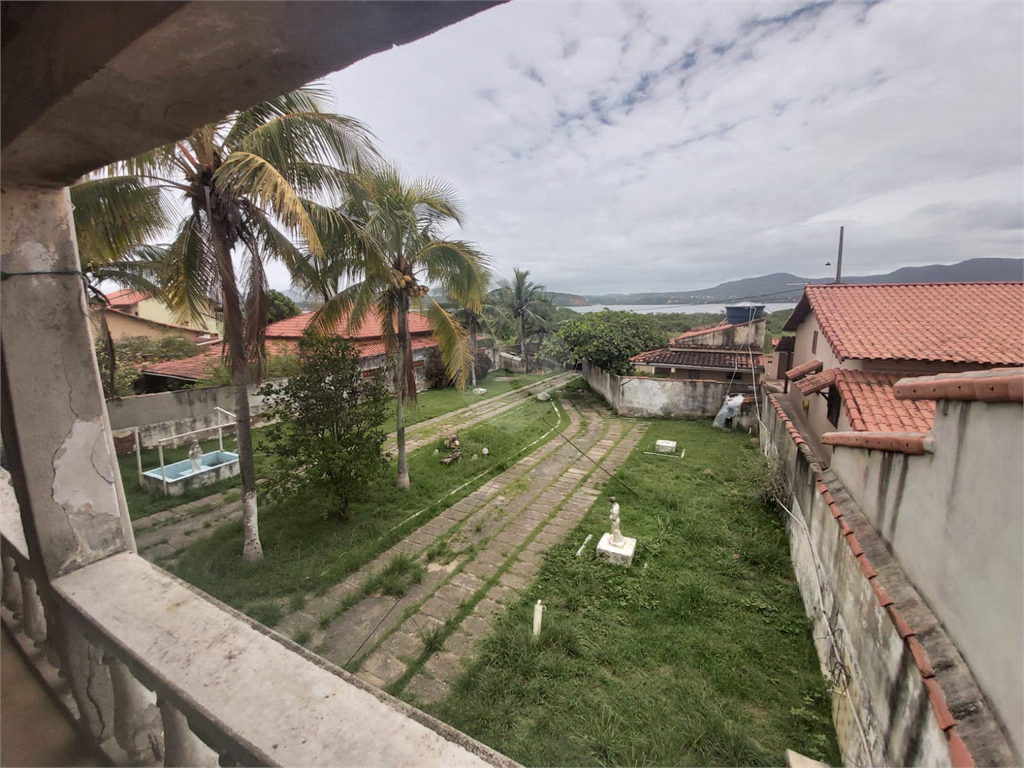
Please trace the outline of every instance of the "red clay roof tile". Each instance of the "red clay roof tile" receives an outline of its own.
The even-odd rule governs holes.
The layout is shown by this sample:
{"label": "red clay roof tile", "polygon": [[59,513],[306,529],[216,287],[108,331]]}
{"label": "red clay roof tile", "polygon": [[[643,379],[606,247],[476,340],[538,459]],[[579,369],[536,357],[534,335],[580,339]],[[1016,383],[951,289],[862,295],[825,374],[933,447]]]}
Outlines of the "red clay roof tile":
{"label": "red clay roof tile", "polygon": [[785,374],[786,378],[793,381],[807,375],[819,372],[823,368],[823,363],[819,360],[815,358],[811,359],[800,365],[786,371]]}
{"label": "red clay roof tile", "polygon": [[891,432],[924,433],[930,430],[934,421],[935,401],[912,401],[896,399],[893,387],[898,378],[896,374],[874,373],[844,369],[836,369],[835,381],[843,400],[848,422],[853,430],[868,432]]}
{"label": "red clay roof tile", "polygon": [[[196,380],[206,378],[219,363],[221,355],[221,343],[210,345],[204,353],[196,356],[147,365],[143,369],[143,373],[176,378]],[[297,341],[290,339],[267,339],[266,350],[268,356],[291,354],[296,354],[298,346]],[[381,356],[386,352],[383,341],[379,340],[353,341],[353,346],[363,359]],[[414,336],[411,340],[412,351],[438,346],[432,337]]]}
{"label": "red clay roof tile", "polygon": [[924,678],[925,685],[928,691],[930,702],[934,711],[940,727],[944,731],[956,726],[956,721],[949,709],[942,689],[932,676],[929,678]]}
{"label": "red clay roof tile", "polygon": [[795,330],[811,310],[838,359],[913,360],[970,363],[985,365],[1024,365],[1024,282],[979,283],[887,284],[833,284],[805,286],[804,293],[784,327],[788,331]]}
{"label": "red clay roof tile", "polygon": [[[342,315],[335,327],[337,333],[351,339],[380,339],[382,335],[382,319],[377,311],[372,311],[367,314],[359,328],[354,330],[348,328],[349,315]],[[266,333],[267,338],[284,338],[299,339],[317,312],[311,311],[268,325]],[[409,329],[411,334],[431,333],[432,329],[424,316],[415,312],[409,312]]]}
{"label": "red clay roof tile", "polygon": [[805,377],[795,382],[796,387],[798,388],[802,395],[806,396],[824,389],[832,385],[835,379],[837,369],[833,368],[822,372]]}
{"label": "red clay roof tile", "polygon": [[106,294],[106,299],[112,307],[132,305],[149,298],[147,294],[137,291],[129,289],[122,289]]}
{"label": "red clay roof tile", "polygon": [[899,400],[975,400],[989,402],[1024,402],[1024,368],[998,368],[989,370],[935,375],[900,379],[894,387],[895,397]]}
{"label": "red clay roof tile", "polygon": [[976,764],[970,752],[956,731],[955,726],[947,731],[948,747],[953,768],[975,768]]}

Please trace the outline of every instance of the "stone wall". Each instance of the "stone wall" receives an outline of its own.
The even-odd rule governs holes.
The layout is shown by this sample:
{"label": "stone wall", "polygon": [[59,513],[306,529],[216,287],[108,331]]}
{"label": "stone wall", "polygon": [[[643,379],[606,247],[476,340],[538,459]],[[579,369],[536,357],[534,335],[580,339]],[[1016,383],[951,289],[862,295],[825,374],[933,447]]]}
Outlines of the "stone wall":
{"label": "stone wall", "polygon": [[[750,392],[750,386],[707,380],[681,380],[668,378],[635,376],[620,376],[606,371],[588,361],[583,362],[583,374],[590,387],[600,394],[618,414],[628,416],[671,418],[713,418],[721,408],[728,394],[741,394]],[[757,412],[752,403],[744,405],[733,425],[746,429],[757,425]]]}
{"label": "stone wall", "polygon": [[917,455],[835,446],[831,467],[898,559],[915,586],[949,632],[993,706],[1018,754],[1024,747],[1024,666],[1024,461],[1024,408],[1021,403],[994,403],[940,400],[932,432],[935,448],[932,454]]}
{"label": "stone wall", "polygon": [[793,567],[812,627],[822,669],[834,687],[833,715],[845,765],[1017,765],[1013,751],[957,647],[835,472],[821,467],[785,412],[785,401],[773,395],[762,401],[761,443],[767,454],[778,458],[789,488],[787,523]]}

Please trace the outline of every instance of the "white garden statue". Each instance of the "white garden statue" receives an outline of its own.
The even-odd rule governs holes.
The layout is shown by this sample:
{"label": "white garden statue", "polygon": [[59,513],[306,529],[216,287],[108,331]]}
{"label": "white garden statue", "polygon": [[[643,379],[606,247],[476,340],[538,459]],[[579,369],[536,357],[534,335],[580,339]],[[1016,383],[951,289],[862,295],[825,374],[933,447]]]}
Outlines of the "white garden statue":
{"label": "white garden statue", "polygon": [[188,456],[190,461],[193,474],[197,473],[201,470],[203,453],[201,448],[197,440],[193,440]]}
{"label": "white garden statue", "polygon": [[620,529],[620,508],[615,497],[609,497],[612,504],[610,516],[612,532],[611,542],[617,546],[621,546],[625,540]]}
{"label": "white garden statue", "polygon": [[609,518],[611,522],[611,532],[603,534],[597,546],[597,556],[612,564],[628,567],[631,566],[637,539],[623,536],[620,527],[620,507],[615,497],[610,497],[612,506]]}

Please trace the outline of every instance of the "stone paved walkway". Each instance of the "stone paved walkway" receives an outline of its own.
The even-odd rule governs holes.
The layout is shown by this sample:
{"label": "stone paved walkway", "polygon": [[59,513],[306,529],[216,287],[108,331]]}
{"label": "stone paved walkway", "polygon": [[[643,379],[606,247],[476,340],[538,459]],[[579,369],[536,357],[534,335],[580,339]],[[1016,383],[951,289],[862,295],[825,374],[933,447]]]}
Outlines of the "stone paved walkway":
{"label": "stone paved walkway", "polygon": [[[521,404],[542,392],[551,392],[563,386],[578,375],[574,372],[565,372],[528,386],[500,395],[485,399],[473,404],[409,426],[406,430],[406,441],[407,451],[411,452],[443,436],[468,428],[481,422],[489,420]],[[384,444],[384,450],[392,453],[396,450],[395,437],[393,432]]]}
{"label": "stone paved walkway", "polygon": [[[335,663],[349,668],[366,681],[394,692],[404,687],[422,702],[441,698],[462,671],[461,659],[471,654],[476,641],[490,631],[491,621],[534,579],[547,548],[566,538],[599,495],[597,486],[607,478],[590,459],[611,473],[621,464],[643,435],[647,425],[612,417],[607,409],[585,400],[576,405],[564,398],[559,401],[570,423],[565,433],[587,456],[557,437],[403,539],[397,545],[297,612],[285,618],[276,629],[290,635],[308,634],[306,644]],[[366,596],[321,628],[321,616],[332,617],[332,608],[358,592],[366,580],[400,555],[415,557],[426,564],[425,577],[398,598],[378,595]],[[439,652],[427,654],[424,640],[441,631],[447,638]],[[427,549],[449,551],[450,563],[428,562]],[[410,665],[425,660],[420,671],[408,675]]]}

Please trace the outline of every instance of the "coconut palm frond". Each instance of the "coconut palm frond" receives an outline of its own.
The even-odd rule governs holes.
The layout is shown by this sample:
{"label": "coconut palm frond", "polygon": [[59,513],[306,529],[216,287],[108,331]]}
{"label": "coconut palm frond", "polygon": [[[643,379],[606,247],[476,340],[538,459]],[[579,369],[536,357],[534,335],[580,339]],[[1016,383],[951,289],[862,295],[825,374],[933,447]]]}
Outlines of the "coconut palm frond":
{"label": "coconut palm frond", "polygon": [[149,186],[139,179],[131,176],[107,176],[84,179],[70,187],[71,202],[74,207],[75,227],[81,261],[86,269],[111,264],[129,256],[135,248],[145,244],[161,234],[169,225],[169,217],[160,189]]}
{"label": "coconut palm frond", "polygon": [[242,152],[233,152],[217,170],[214,176],[216,182],[224,193],[247,197],[270,213],[296,234],[304,239],[311,253],[320,256],[323,252],[321,242],[303,203],[303,199],[274,166],[258,155]]}
{"label": "coconut palm frond", "polygon": [[426,315],[438,344],[446,370],[459,389],[464,389],[470,368],[473,364],[473,352],[467,343],[468,334],[456,318],[433,299],[429,299]]}
{"label": "coconut palm frond", "polygon": [[174,311],[179,322],[197,320],[209,314],[210,299],[219,294],[220,282],[215,255],[211,248],[208,230],[202,217],[194,215],[184,219],[174,239],[167,247],[163,264],[161,281],[166,302]]}
{"label": "coconut palm frond", "polygon": [[481,310],[487,284],[490,280],[490,271],[487,259],[480,251],[470,244],[463,241],[445,240],[431,240],[426,242],[416,255],[415,262],[425,265],[428,281],[443,285],[449,296],[461,305],[474,312]]}
{"label": "coconut palm frond", "polygon": [[252,130],[232,147],[232,151],[248,152],[262,157],[286,174],[295,165],[301,163],[309,165],[327,164],[323,167],[334,169],[357,166],[363,157],[375,154],[371,132],[355,118],[314,112],[297,112],[277,116]]}
{"label": "coconut palm frond", "polygon": [[322,81],[306,85],[294,91],[270,99],[235,114],[231,128],[225,136],[224,143],[230,150],[236,148],[241,141],[253,131],[273,119],[293,113],[326,113],[333,104],[333,92],[327,83]]}
{"label": "coconut palm frond", "polygon": [[165,302],[163,286],[163,272],[166,267],[168,246],[137,246],[128,254],[127,258],[94,268],[89,271],[91,278],[98,284],[104,282],[113,282],[121,288],[134,290]]}

